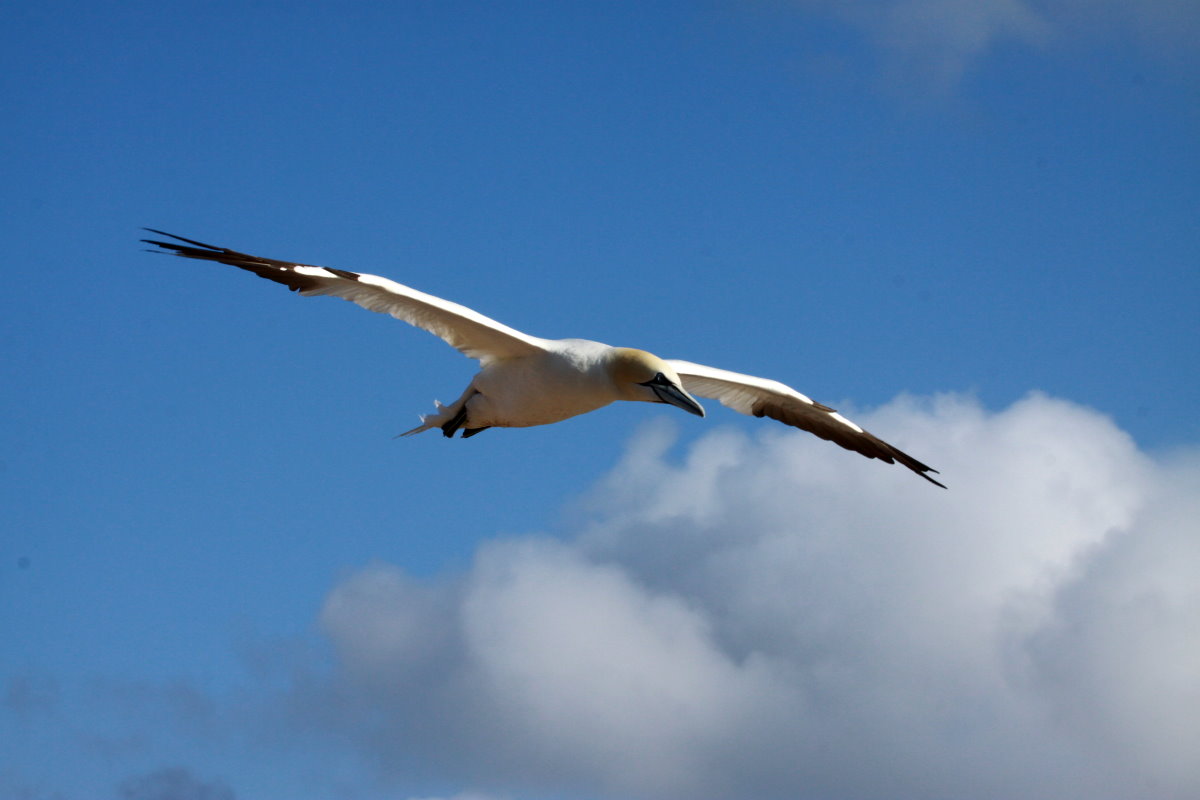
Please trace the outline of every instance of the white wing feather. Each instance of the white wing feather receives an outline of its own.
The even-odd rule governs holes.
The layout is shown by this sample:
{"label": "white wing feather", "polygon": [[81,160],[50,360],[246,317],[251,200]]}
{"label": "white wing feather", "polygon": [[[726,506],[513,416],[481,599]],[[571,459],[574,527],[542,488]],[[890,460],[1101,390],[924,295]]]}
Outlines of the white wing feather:
{"label": "white wing feather", "polygon": [[187,244],[151,240],[144,241],[184,257],[214,261],[238,267],[283,285],[306,296],[327,295],[345,299],[371,311],[385,313],[436,335],[461,352],[486,364],[492,360],[529,354],[546,349],[546,340],[517,331],[462,305],[427,294],[391,280],[373,275],[265,258],[214,246],[155,230],[147,229]]}

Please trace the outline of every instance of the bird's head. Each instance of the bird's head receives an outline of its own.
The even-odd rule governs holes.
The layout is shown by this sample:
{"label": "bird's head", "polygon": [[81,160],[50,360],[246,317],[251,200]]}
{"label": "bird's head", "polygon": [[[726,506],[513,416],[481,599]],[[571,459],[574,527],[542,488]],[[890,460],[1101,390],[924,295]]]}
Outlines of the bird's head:
{"label": "bird's head", "polygon": [[683,388],[679,375],[666,361],[648,352],[631,348],[614,348],[610,363],[610,370],[614,381],[623,398],[627,400],[670,404],[701,417],[705,416],[704,408]]}

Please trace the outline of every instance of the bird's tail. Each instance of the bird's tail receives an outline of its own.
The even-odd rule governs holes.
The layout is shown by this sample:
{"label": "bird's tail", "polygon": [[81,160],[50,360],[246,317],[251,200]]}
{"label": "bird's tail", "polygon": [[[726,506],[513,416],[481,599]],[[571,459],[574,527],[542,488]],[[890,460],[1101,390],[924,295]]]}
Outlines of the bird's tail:
{"label": "bird's tail", "polygon": [[466,400],[475,393],[473,389],[469,389],[461,398],[451,405],[447,406],[435,400],[435,413],[431,414],[420,415],[421,425],[398,435],[394,438],[404,437],[419,433],[434,428],[440,428],[446,437],[450,437],[466,423],[467,414],[466,409]]}
{"label": "bird's tail", "polygon": [[420,433],[431,429],[440,427],[448,421],[453,418],[454,414],[453,408],[446,406],[439,401],[435,400],[435,413],[419,415],[421,421],[421,425],[399,434],[395,438],[405,437]]}
{"label": "bird's tail", "polygon": [[449,437],[466,423],[466,408],[468,400],[478,393],[472,382],[458,399],[448,406],[444,405],[439,401],[435,400],[435,414],[420,415],[421,425],[398,435],[394,438],[406,437],[434,428],[441,428],[445,436]]}

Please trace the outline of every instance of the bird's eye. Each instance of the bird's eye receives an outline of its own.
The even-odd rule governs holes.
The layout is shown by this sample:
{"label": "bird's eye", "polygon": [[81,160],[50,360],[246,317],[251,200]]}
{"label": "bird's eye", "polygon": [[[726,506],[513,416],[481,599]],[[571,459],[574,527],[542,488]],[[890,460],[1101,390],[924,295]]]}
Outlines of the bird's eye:
{"label": "bird's eye", "polygon": [[656,386],[673,386],[672,382],[661,372],[655,375],[655,377],[647,381],[641,383],[640,385],[651,387]]}

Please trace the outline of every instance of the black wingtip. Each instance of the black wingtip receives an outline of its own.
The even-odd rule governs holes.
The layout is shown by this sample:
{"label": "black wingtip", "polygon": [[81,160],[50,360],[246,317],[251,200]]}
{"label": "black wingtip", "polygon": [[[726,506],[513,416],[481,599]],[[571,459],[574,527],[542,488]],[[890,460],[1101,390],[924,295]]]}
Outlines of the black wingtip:
{"label": "black wingtip", "polygon": [[[944,484],[936,480],[925,473],[917,473],[919,474],[928,481],[937,486],[944,489],[948,490],[948,487]],[[929,471],[937,473],[937,470],[931,470]]]}
{"label": "black wingtip", "polygon": [[[142,227],[143,230],[200,248],[215,252],[226,252],[226,248],[220,247],[173,234],[160,230],[147,227]],[[182,249],[182,246],[174,243],[148,239],[141,239],[142,242],[178,252]]]}
{"label": "black wingtip", "polygon": [[948,489],[948,487],[932,477],[928,473],[939,474],[939,471],[905,455],[905,459],[901,463],[908,467],[918,475],[931,483],[944,489]]}
{"label": "black wingtip", "polygon": [[894,458],[898,462],[929,482],[944,489],[949,488],[928,474],[940,474],[939,471],[925,464],[892,446],[886,445],[890,449],[892,458],[886,459],[890,461]]}

